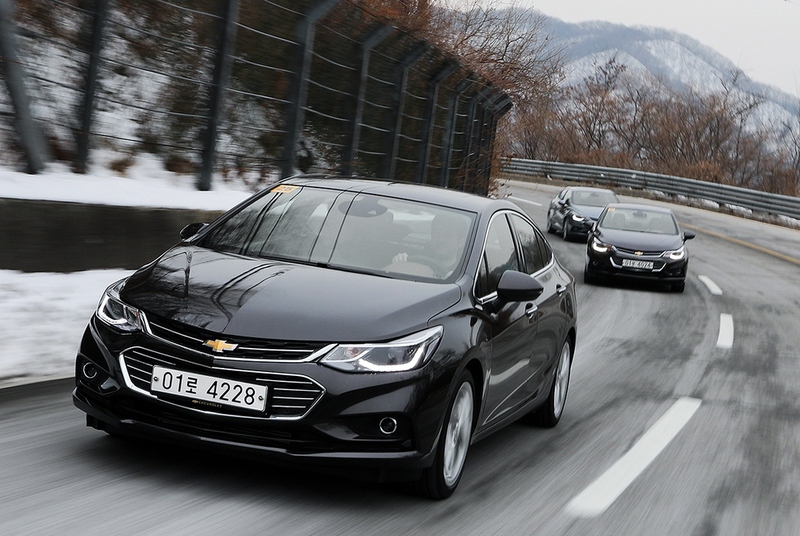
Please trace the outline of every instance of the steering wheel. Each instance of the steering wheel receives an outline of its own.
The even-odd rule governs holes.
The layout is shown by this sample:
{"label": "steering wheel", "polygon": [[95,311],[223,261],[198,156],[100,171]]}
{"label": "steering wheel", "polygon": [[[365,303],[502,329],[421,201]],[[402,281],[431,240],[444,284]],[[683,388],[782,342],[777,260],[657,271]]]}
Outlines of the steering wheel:
{"label": "steering wheel", "polygon": [[428,255],[420,254],[413,254],[408,256],[407,262],[415,262],[429,266],[438,277],[444,277],[447,271],[446,268],[439,259]]}

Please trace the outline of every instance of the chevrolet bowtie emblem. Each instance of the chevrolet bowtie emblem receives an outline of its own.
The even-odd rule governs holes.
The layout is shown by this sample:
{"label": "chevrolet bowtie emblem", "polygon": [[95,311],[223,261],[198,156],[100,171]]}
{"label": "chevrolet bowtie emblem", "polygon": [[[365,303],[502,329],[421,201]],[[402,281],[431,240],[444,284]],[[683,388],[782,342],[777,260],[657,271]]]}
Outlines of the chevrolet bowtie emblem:
{"label": "chevrolet bowtie emblem", "polygon": [[635,255],[639,256],[643,255],[643,252],[641,251],[637,251],[636,250]]}
{"label": "chevrolet bowtie emblem", "polygon": [[236,349],[238,345],[232,343],[228,343],[224,340],[206,340],[203,344],[211,348],[215,352],[220,353],[224,351],[231,351]]}

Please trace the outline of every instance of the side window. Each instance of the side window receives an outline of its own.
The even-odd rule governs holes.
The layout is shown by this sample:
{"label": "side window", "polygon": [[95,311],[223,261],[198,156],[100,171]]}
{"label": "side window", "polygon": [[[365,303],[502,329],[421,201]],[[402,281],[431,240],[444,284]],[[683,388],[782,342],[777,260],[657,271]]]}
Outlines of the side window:
{"label": "side window", "polygon": [[480,284],[480,271],[479,275],[479,283],[475,289],[479,298],[495,292],[501,276],[506,270],[516,270],[520,269],[511,229],[505,216],[501,215],[492,220],[488,229],[483,261],[486,265],[480,268],[485,271],[485,284]]}
{"label": "side window", "polygon": [[476,277],[475,292],[476,297],[483,297],[488,295],[492,292],[489,288],[488,270],[486,263],[486,256],[484,253],[481,257],[477,275]]}
{"label": "side window", "polygon": [[519,245],[522,251],[522,255],[525,265],[525,273],[532,274],[542,269],[549,261],[549,257],[541,249],[540,238],[533,225],[523,218],[515,214],[511,214],[510,218],[517,236]]}
{"label": "side window", "polygon": [[552,259],[553,255],[552,251],[549,244],[545,238],[541,233],[537,231],[536,236],[539,254],[539,258],[541,261],[543,267],[550,263]]}

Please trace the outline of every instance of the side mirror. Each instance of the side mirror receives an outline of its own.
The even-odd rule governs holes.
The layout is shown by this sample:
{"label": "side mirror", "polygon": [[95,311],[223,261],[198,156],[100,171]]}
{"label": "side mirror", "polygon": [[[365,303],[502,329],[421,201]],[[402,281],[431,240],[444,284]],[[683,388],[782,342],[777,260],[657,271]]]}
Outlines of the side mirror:
{"label": "side mirror", "polygon": [[693,239],[697,236],[696,235],[693,231],[686,230],[688,231],[684,231],[683,236],[684,241]]}
{"label": "side mirror", "polygon": [[544,291],[544,287],[536,279],[529,275],[524,273],[512,270],[507,270],[502,275],[499,281],[497,289],[497,294],[499,299],[506,302],[511,302],[532,301],[539,297]]}
{"label": "side mirror", "polygon": [[209,224],[201,222],[196,222],[190,224],[186,226],[180,231],[180,235],[181,239],[186,240],[196,235],[203,228]]}

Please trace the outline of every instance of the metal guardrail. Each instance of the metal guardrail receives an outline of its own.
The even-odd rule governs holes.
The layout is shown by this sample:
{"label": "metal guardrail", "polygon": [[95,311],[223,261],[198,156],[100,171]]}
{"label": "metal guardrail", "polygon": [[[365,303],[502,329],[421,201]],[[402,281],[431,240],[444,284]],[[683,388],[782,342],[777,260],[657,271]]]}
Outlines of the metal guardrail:
{"label": "metal guardrail", "polygon": [[727,207],[739,207],[766,214],[792,218],[800,220],[800,198],[764,192],[715,183],[647,172],[578,164],[571,164],[512,158],[502,169],[503,173],[527,176],[536,176],[595,183],[606,185],[661,192],[678,196],[711,201]]}

